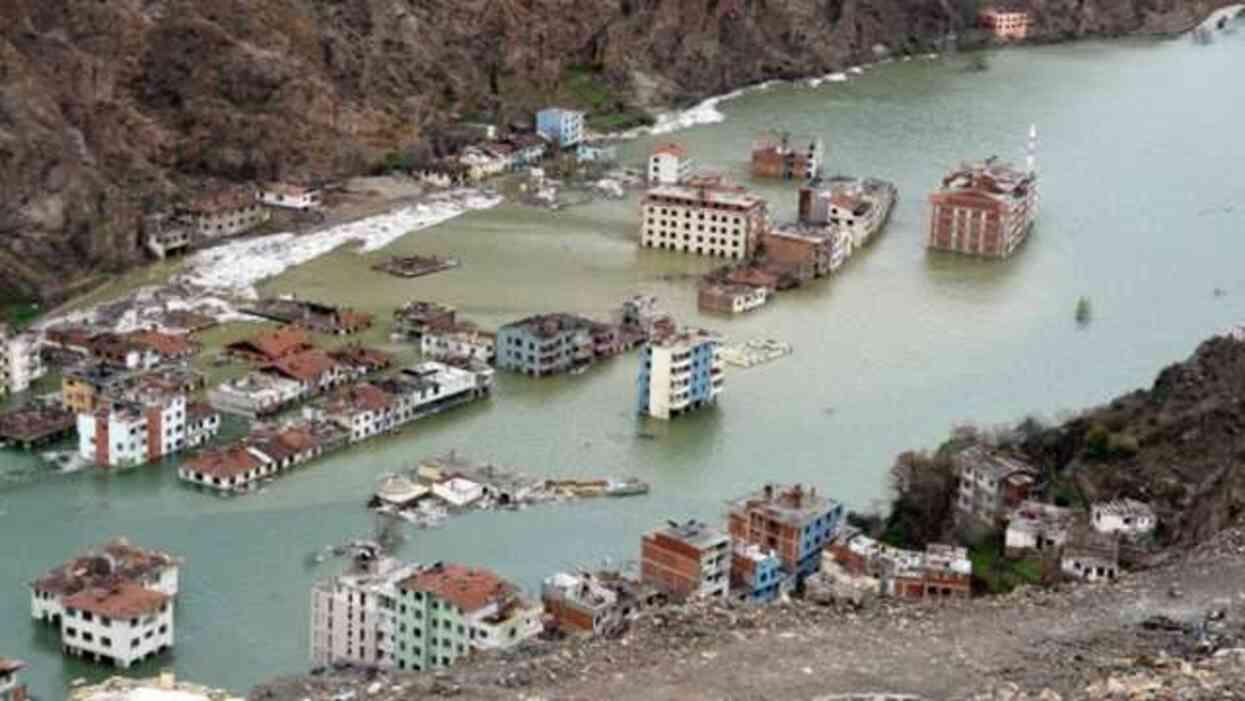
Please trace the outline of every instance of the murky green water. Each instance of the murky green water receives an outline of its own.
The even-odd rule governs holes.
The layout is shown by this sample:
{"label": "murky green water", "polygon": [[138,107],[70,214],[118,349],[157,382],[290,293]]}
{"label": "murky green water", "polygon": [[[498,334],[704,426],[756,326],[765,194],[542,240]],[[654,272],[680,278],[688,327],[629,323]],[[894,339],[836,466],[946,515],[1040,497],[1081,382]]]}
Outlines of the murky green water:
{"label": "murky green water", "polygon": [[[668,424],[641,424],[632,414],[636,356],[618,358],[581,376],[539,380],[503,376],[494,400],[420,423],[412,433],[338,456],[282,479],[262,494],[227,501],[183,488],[169,465],[115,475],[38,476],[0,487],[0,654],[27,659],[33,691],[56,699],[71,679],[108,673],[61,657],[53,631],[30,623],[24,583],[90,543],[118,534],[186,557],[175,654],[132,674],[173,666],[181,676],[244,691],[264,677],[305,669],[308,587],[335,566],[305,567],[305,553],[371,530],[363,505],[377,475],[452,448],[548,475],[638,475],[655,484],[651,497],[465,517],[436,532],[412,532],[403,556],[486,565],[535,589],[540,577],[561,567],[634,557],[641,533],[665,517],[719,518],[722,501],[766,479],[813,482],[857,508],[885,497],[884,472],[900,449],[934,445],[956,421],[1002,422],[1025,414],[1085,406],[1149,381],[1160,367],[1185,355],[1202,338],[1245,316],[1245,139],[1240,127],[1245,115],[1245,36],[1237,35],[1203,48],[1187,42],[1084,44],[997,53],[984,75],[939,62],[893,63],[852,82],[815,89],[776,87],[723,105],[728,121],[675,134],[707,164],[744,178],[747,146],[758,129],[776,126],[827,137],[833,170],[896,180],[902,196],[888,231],[834,279],[788,294],[752,316],[724,322],[698,317],[691,282],[664,282],[663,274],[703,272],[709,262],[636,249],[635,202],[607,203],[555,214],[509,207],[477,214],[407,238],[385,252],[451,254],[465,261],[461,270],[407,282],[371,273],[368,258],[342,251],[274,280],[271,289],[340,300],[385,315],[406,298],[439,298],[488,326],[536,311],[563,309],[604,314],[632,291],[657,294],[678,317],[721,329],[733,336],[770,335],[793,342],[797,354],[772,365],[731,373],[719,408]],[[1019,159],[1029,123],[1040,125],[1043,212],[1035,235],[1016,259],[1001,264],[928,256],[922,246],[924,194],[959,159],[996,153]],[[785,216],[794,211],[794,190],[772,183],[759,187]],[[1094,321],[1078,330],[1073,309],[1082,294],[1093,299]],[[32,463],[12,453],[0,456],[0,468],[18,470]],[[637,163],[653,142],[630,144],[624,155]]]}

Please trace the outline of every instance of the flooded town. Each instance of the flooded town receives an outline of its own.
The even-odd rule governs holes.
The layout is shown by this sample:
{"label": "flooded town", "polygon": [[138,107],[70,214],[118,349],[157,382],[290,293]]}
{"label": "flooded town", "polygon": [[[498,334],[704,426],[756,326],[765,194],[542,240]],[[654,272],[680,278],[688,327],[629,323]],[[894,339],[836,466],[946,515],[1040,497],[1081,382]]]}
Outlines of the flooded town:
{"label": "flooded town", "polygon": [[[1036,634],[1038,609],[1066,612],[1082,599],[1120,608],[1134,586],[1146,641],[1115,645],[1133,660],[1174,657],[1203,672],[1201,690],[1170,698],[1222,698],[1245,642],[1232,589],[1213,574],[1237,569],[1237,505],[1206,500],[1233,491],[1232,431],[1213,433],[1225,404],[1193,394],[1236,385],[1245,370],[1239,266],[1242,142],[1236,120],[1245,18],[1224,5],[1134,38],[1050,44],[1028,40],[1040,16],[1023,5],[983,4],[970,20],[980,47],[872,51],[872,59],[659,110],[644,125],[603,125],[580,99],[550,100],[520,115],[455,114],[453,142],[349,176],[303,168],[213,184],[146,208],[133,227],[142,266],[108,273],[94,290],[0,318],[0,701],[425,698],[853,698],[1167,698],[1135,678],[1139,662],[1111,668],[1096,645],[1125,625],[1103,614],[1096,643]],[[970,645],[935,639],[962,618],[998,632],[985,611],[1021,616],[1014,642],[1050,658],[1031,669],[966,661]],[[774,659],[839,627],[852,663]],[[915,660],[904,636],[944,646],[962,676],[934,682],[937,658]],[[901,675],[863,658],[874,643],[908,666]],[[1213,456],[1162,475],[1192,443]],[[738,680],[763,667],[771,692]],[[1196,348],[1187,377],[1169,366]],[[1160,84],[1175,91],[1146,114]],[[1075,675],[1056,662],[1077,648]],[[1191,73],[1218,80],[1213,96]]]}

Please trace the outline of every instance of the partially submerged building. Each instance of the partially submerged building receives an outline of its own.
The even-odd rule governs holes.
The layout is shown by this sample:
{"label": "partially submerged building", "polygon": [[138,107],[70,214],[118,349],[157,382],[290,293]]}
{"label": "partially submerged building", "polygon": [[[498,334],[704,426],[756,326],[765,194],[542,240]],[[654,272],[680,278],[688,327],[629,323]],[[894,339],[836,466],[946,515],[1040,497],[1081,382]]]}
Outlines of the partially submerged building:
{"label": "partially submerged building", "polygon": [[699,521],[690,520],[684,523],[668,522],[667,526],[652,531],[643,537],[641,551],[641,580],[655,587],[674,599],[699,598],[724,598],[729,594],[731,561],[731,540],[728,535]]}
{"label": "partially submerged building", "polygon": [[721,340],[717,334],[697,329],[666,335],[651,341],[645,349],[637,382],[638,390],[637,409],[640,414],[662,419],[668,419],[715,403],[724,386],[724,365],[719,353]]}
{"label": "partially submerged building", "polygon": [[394,638],[397,668],[401,670],[426,671],[447,668],[456,661],[479,651],[510,649],[538,635],[542,630],[540,605],[522,598],[517,587],[489,571],[456,564],[435,563],[398,584],[397,632]]}
{"label": "partially submerged building", "polygon": [[533,316],[503,326],[498,330],[496,340],[496,362],[499,369],[522,373],[538,377],[567,372],[590,365],[600,359],[613,355],[620,351],[617,326],[566,313],[551,313]]}
{"label": "partially submerged building", "polygon": [[686,148],[682,145],[671,143],[660,144],[655,148],[649,158],[647,175],[649,183],[655,185],[678,185],[689,179],[692,175],[694,164]]}
{"label": "partially submerged building", "polygon": [[271,215],[269,210],[261,205],[252,190],[238,188],[203,196],[193,201],[188,208],[189,214],[198,236],[206,240],[235,236],[251,230],[269,221]]}
{"label": "partially submerged building", "polygon": [[816,572],[820,565],[822,549],[834,536],[846,518],[844,505],[799,484],[792,486],[766,484],[762,489],[732,502],[728,507],[728,528],[731,538],[737,543],[750,543],[777,553],[787,572],[799,578]]}
{"label": "partially submerged building", "polygon": [[415,340],[421,339],[422,335],[430,330],[452,327],[456,322],[456,310],[450,306],[428,301],[413,301],[394,311],[393,334]]}
{"label": "partially submerged building", "polygon": [[988,528],[996,528],[1002,525],[1010,513],[1029,497],[1038,476],[1037,470],[1027,463],[1003,452],[978,443],[962,449],[951,458],[958,478],[958,490],[955,507],[957,521],[971,520]]}
{"label": "partially submerged building", "polygon": [[270,363],[286,356],[309,351],[315,348],[304,329],[292,325],[261,332],[250,337],[226,345],[226,351],[234,356],[253,363],[262,364]]}
{"label": "partially submerged building", "polygon": [[62,648],[65,653],[123,667],[156,655],[174,646],[172,601],[178,591],[180,561],[169,554],[137,548],[123,539],[115,539],[57,567],[30,584],[32,617],[36,620],[57,625],[60,631]]}
{"label": "partially submerged building", "polygon": [[1012,255],[1029,234],[1038,214],[1038,176],[1034,164],[1035,130],[1031,136],[1028,169],[1022,170],[992,157],[980,162],[963,164],[944,177],[939,190],[930,195],[930,217],[928,245],[931,249],[992,258],[1004,258]]}
{"label": "partially submerged building", "polygon": [[698,308],[702,311],[723,314],[741,314],[761,307],[769,300],[770,288],[717,282],[706,280],[700,283],[698,289]]}
{"label": "partially submerged building", "polygon": [[347,440],[347,432],[336,425],[314,420],[302,420],[275,427],[261,427],[243,439],[225,447],[204,451],[181,464],[178,470],[179,479],[189,484],[224,493],[242,492],[251,489],[261,481],[271,479],[285,472],[344,446]]}
{"label": "partially submerged building", "polygon": [[204,444],[216,434],[220,426],[219,418],[214,412],[197,407],[195,415],[191,415],[186,395],[180,392],[156,392],[142,387],[109,399],[93,411],[79,414],[77,418],[80,457],[92,461],[97,467],[130,467],[153,462]]}
{"label": "partially submerged building", "polygon": [[358,333],[370,328],[373,322],[373,315],[348,308],[299,299],[289,296],[259,300],[249,308],[241,309],[244,313],[285,324],[291,324],[313,332],[331,335],[346,335]]}
{"label": "partially submerged building", "polygon": [[841,176],[833,176],[828,178],[816,177],[801,187],[798,202],[798,223],[809,226],[824,227],[850,238],[847,254],[867,244],[886,224],[898,198],[898,191],[894,183],[870,177],[860,178]]}
{"label": "partially submerged building", "polygon": [[378,548],[363,546],[356,553],[349,568],[342,574],[321,580],[312,586],[310,608],[310,657],[312,664],[319,666],[346,664],[391,669],[397,666],[395,643],[399,630],[397,621],[400,609],[398,585],[423,569],[419,564],[403,562],[381,555]]}
{"label": "partially submerged building", "polygon": [[496,334],[481,330],[472,323],[457,323],[451,326],[426,330],[421,337],[420,347],[422,355],[431,359],[461,358],[468,359],[492,365],[496,357]]}
{"label": "partially submerged building", "polygon": [[785,223],[771,226],[763,237],[761,246],[766,260],[797,270],[797,275],[807,279],[827,276],[842,266],[853,250],[853,241],[843,228],[826,225],[795,223]]}
{"label": "partially submerged building", "polygon": [[820,137],[793,137],[784,131],[779,133],[767,133],[755,139],[751,151],[751,172],[754,178],[781,178],[785,180],[807,180],[819,174],[824,157],[824,144]]}
{"label": "partially submerged building", "polygon": [[741,187],[729,184],[720,178],[700,177],[690,179],[679,185],[660,185],[649,190],[642,201],[641,245],[645,247],[741,260],[753,256],[767,225],[768,211],[765,200]]}
{"label": "partially submerged building", "polygon": [[28,450],[54,442],[71,434],[76,424],[75,414],[54,404],[34,403],[0,414],[0,446],[14,446]]}

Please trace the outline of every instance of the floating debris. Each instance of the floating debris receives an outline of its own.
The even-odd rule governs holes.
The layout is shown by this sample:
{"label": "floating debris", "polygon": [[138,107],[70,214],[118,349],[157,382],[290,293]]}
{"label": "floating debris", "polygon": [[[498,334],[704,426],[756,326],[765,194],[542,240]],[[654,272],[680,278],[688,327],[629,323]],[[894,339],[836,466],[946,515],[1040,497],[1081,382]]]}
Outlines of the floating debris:
{"label": "floating debris", "polygon": [[1078,324],[1085,325],[1091,321],[1092,316],[1092,312],[1090,300],[1086,297],[1081,297],[1078,301],[1075,313],[1075,318]]}
{"label": "floating debris", "polygon": [[383,262],[373,266],[375,270],[399,277],[406,278],[415,278],[460,267],[461,263],[458,259],[433,256],[416,256],[394,256]]}
{"label": "floating debris", "polygon": [[722,359],[726,362],[739,367],[748,368],[773,361],[792,353],[793,349],[792,344],[774,339],[753,339],[740,344],[729,344],[722,347],[721,354]]}

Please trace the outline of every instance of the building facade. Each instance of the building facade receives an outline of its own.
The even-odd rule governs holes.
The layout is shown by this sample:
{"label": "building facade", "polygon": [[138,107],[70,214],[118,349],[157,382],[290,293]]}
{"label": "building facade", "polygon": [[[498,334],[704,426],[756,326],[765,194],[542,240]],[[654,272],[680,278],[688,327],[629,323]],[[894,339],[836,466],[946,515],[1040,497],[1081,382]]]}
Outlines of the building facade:
{"label": "building facade", "polygon": [[1027,11],[1002,9],[995,7],[989,7],[982,10],[977,17],[979,26],[989,31],[998,39],[1006,41],[1015,40],[1025,40],[1032,25],[1032,17]]}
{"label": "building facade", "polygon": [[214,239],[235,236],[253,229],[269,221],[271,215],[269,210],[263,207],[252,192],[239,189],[202,197],[193,202],[190,207],[190,216],[197,234],[204,239]]}
{"label": "building facade", "polygon": [[759,491],[734,501],[728,508],[728,527],[731,538],[737,543],[754,544],[768,551],[776,552],[787,572],[797,577],[803,577],[816,572],[819,568],[823,548],[834,536],[843,523],[845,512],[843,505],[817,493],[815,488],[806,489],[798,484],[791,487],[767,484]]}
{"label": "building facade", "polygon": [[1132,499],[1125,498],[1111,501],[1095,503],[1091,507],[1090,523],[1095,530],[1101,533],[1116,534],[1131,538],[1151,534],[1157,526],[1157,518],[1153,509],[1149,504]]}
{"label": "building facade", "polygon": [[845,253],[849,256],[853,250],[867,244],[886,224],[898,197],[898,190],[893,183],[874,178],[858,178],[836,176],[827,178],[815,178],[800,188],[798,206],[798,220],[800,224],[829,228],[838,235],[848,237],[849,246]]}
{"label": "building facade", "polygon": [[1003,524],[1009,514],[1027,498],[1036,480],[1037,472],[1032,466],[1006,454],[976,443],[956,453],[952,459],[958,482],[958,491],[955,507],[957,521],[971,520],[990,528],[996,528]]}
{"label": "building facade", "polygon": [[641,551],[641,581],[655,587],[674,599],[697,598],[725,598],[729,595],[731,562],[731,539],[724,533],[695,520],[680,524],[672,522],[667,526],[652,531],[643,537]]}
{"label": "building facade", "polygon": [[740,260],[752,257],[768,224],[767,206],[764,200],[740,187],[727,185],[719,179],[694,179],[683,185],[663,185],[650,189],[642,201],[642,220],[641,245],[645,247]]}
{"label": "building facade", "polygon": [[698,289],[698,308],[702,311],[724,314],[740,314],[762,307],[769,300],[770,292],[768,287],[709,282],[702,282]]}
{"label": "building facade", "polygon": [[456,661],[477,651],[507,649],[517,646],[539,634],[542,629],[540,606],[524,599],[515,586],[489,571],[460,565],[435,563],[398,584],[395,656],[399,670],[427,671],[447,668]]}
{"label": "building facade", "polygon": [[754,142],[751,153],[751,172],[754,177],[804,181],[814,177],[820,172],[824,156],[824,144],[820,138],[794,139],[787,133],[772,135],[764,135]]}
{"label": "building facade", "polygon": [[1004,536],[1005,556],[1014,558],[1036,555],[1048,555],[1056,553],[1063,547],[1076,517],[1076,512],[1072,509],[1025,499],[1010,514]]}
{"label": "building facade", "polygon": [[992,258],[1006,258],[1013,254],[1030,233],[1038,212],[1038,186],[1036,170],[1022,171],[991,157],[984,162],[965,164],[944,178],[940,189],[930,196],[930,219],[927,244],[931,249]]}
{"label": "building facade", "polygon": [[667,419],[714,403],[724,388],[724,363],[720,356],[720,337],[707,331],[694,330],[661,337],[650,342],[645,350],[637,383],[638,393],[637,409],[640,414],[662,419]]}
{"label": "building facade", "polygon": [[320,207],[323,195],[319,189],[283,183],[270,183],[260,188],[258,195],[259,202],[267,206],[298,210],[307,210]]}
{"label": "building facade", "polygon": [[65,653],[99,663],[107,663],[123,669],[163,653],[174,646],[174,620],[172,596],[128,582],[106,588],[88,589],[66,598],[64,617],[61,624],[61,645]]}
{"label": "building facade", "polygon": [[100,467],[128,467],[153,462],[207,442],[219,429],[219,417],[199,406],[192,423],[185,394],[136,393],[127,397],[115,399],[91,412],[78,415],[79,455]]}
{"label": "building facade", "polygon": [[598,358],[593,336],[594,321],[571,314],[555,313],[534,316],[503,326],[498,330],[496,340],[496,362],[499,369],[518,372],[538,377],[566,372],[589,365]]}
{"label": "building facade", "polygon": [[394,668],[397,662],[394,653],[399,605],[398,584],[418,573],[422,568],[415,564],[405,563],[370,552],[360,552],[356,556],[350,569],[343,574],[317,582],[311,589],[310,628],[310,658],[313,665],[324,666],[346,663],[365,667]]}
{"label": "building facade", "polygon": [[448,328],[430,330],[421,335],[420,352],[426,357],[434,359],[465,358],[492,365],[496,358],[496,334],[482,331],[472,326],[458,325]]}
{"label": "building facade", "polygon": [[731,564],[731,596],[742,603],[770,603],[794,587],[795,580],[791,573],[784,568],[781,560],[774,551],[765,550],[753,543],[737,543],[733,545]]}
{"label": "building facade", "polygon": [[46,369],[41,356],[41,340],[36,334],[30,333],[10,334],[7,327],[0,325],[0,398],[6,394],[23,392],[29,389],[32,383],[46,374]]}
{"label": "building facade", "polygon": [[651,185],[679,185],[691,177],[694,164],[686,148],[677,144],[670,143],[660,145],[654,149],[649,159],[648,170],[648,180]]}
{"label": "building facade", "polygon": [[536,126],[537,133],[551,143],[556,144],[563,148],[569,148],[578,144],[583,138],[583,133],[585,116],[583,112],[559,108],[547,108],[537,113]]}

